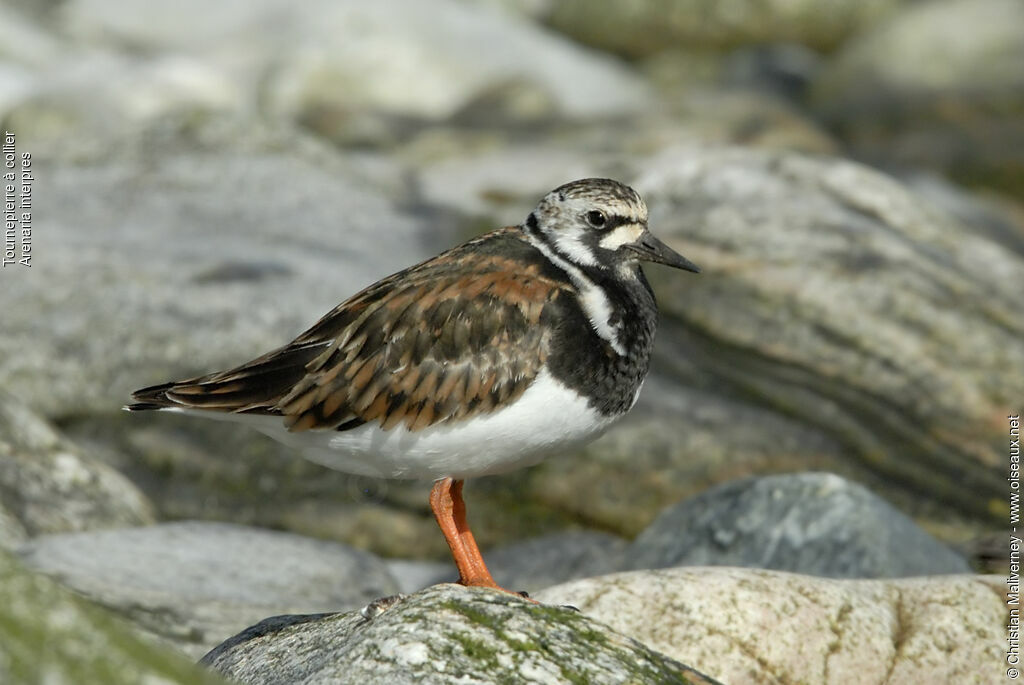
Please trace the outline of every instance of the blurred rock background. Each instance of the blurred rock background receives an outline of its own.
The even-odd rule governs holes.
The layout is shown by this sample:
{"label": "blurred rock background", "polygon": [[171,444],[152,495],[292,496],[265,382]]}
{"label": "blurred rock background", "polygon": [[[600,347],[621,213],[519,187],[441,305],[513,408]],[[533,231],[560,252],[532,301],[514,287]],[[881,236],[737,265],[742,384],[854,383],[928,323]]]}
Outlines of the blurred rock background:
{"label": "blurred rock background", "polygon": [[[756,554],[741,560],[727,540],[772,538],[784,511],[802,512],[852,491],[848,526],[803,559],[820,559],[836,540],[873,541],[857,520],[871,508],[881,550],[912,549],[913,562],[848,569],[847,577],[935,572],[1000,569],[1007,516],[1007,416],[1024,403],[1024,5],[1015,0],[922,0],[714,2],[703,0],[457,0],[177,2],[126,0],[4,0],[0,2],[0,122],[34,158],[34,266],[0,271],[0,545],[114,609],[123,595],[93,583],[112,571],[73,561],[96,545],[119,547],[104,529],[165,524],[125,531],[122,550],[149,549],[189,537],[163,526],[186,520],[253,526],[324,540],[316,558],[342,554],[339,542],[390,560],[379,587],[413,588],[454,574],[426,503],[427,483],[376,481],[328,471],[241,427],[163,415],[126,415],[119,410],[133,388],[226,367],[285,342],[359,287],[486,229],[519,222],[543,193],[568,179],[610,175],[637,186],[650,204],[653,230],[703,267],[699,278],[649,268],[663,316],[654,371],[632,416],[585,450],[512,475],[474,480],[465,492],[478,540],[502,562],[495,572],[533,589],[570,578],[635,567],[633,559],[754,565],[828,575],[844,573]],[[710,509],[735,514],[737,530],[704,530],[697,509],[641,534],[667,507],[737,478],[806,471],[839,474],[730,486]],[[198,525],[197,545],[218,549],[218,534],[258,558],[272,542],[229,526]],[[207,625],[162,636],[197,653],[225,637]],[[673,525],[725,556],[671,550],[663,544]],[[364,598],[341,597],[325,584],[322,601],[350,609]],[[773,506],[753,507],[734,488],[761,494]],[[515,567],[517,560],[545,558],[554,549],[551,564]]]}

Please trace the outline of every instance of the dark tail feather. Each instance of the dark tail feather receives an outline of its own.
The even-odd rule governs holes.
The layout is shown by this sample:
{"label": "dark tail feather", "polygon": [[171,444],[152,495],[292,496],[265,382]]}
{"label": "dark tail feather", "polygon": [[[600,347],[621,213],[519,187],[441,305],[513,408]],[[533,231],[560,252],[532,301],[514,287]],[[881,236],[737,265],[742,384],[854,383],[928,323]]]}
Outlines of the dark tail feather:
{"label": "dark tail feather", "polygon": [[132,393],[133,402],[124,408],[129,411],[144,411],[168,408],[183,408],[227,412],[275,414],[272,406],[306,375],[306,365],[322,352],[325,347],[322,343],[283,348],[231,370],[190,379],[146,387]]}
{"label": "dark tail feather", "polygon": [[124,406],[123,409],[127,411],[141,411],[156,410],[164,408],[170,405],[151,403],[139,402],[130,404]]}
{"label": "dark tail feather", "polygon": [[165,383],[136,390],[132,394],[132,398],[135,402],[124,407],[126,411],[141,411],[156,410],[169,407],[181,406],[167,398],[166,391],[174,386],[174,383]]}

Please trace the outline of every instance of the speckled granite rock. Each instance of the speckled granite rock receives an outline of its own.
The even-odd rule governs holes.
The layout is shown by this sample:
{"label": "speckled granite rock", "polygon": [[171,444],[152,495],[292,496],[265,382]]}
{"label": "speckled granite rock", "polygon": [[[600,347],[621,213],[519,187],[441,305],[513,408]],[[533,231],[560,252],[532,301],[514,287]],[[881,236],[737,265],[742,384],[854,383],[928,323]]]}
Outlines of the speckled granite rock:
{"label": "speckled granite rock", "polygon": [[966,560],[927,534],[911,520],[863,487],[832,474],[806,473],[745,479],[724,484],[667,509],[633,542],[625,556],[632,569],[650,569],[674,566],[745,566],[840,578],[882,578],[971,572]]}
{"label": "speckled granite rock", "polygon": [[768,571],[718,567],[634,572],[578,581],[550,588],[536,596],[542,602],[578,606],[583,615],[605,623],[653,648],[727,683],[769,684],[783,682],[843,685],[850,683],[884,683],[888,685],[917,685],[921,683],[991,683],[1002,682],[1007,618],[1004,577],[956,576],[891,580],[833,580]]}
{"label": "speckled granite rock", "polygon": [[19,550],[23,560],[32,568],[47,573],[96,602],[124,615],[150,634],[155,635],[198,657],[222,639],[261,618],[275,613],[350,609],[398,589],[383,563],[371,555],[340,544],[228,524],[187,522],[141,528],[39,537]]}
{"label": "speckled granite rock", "polygon": [[715,682],[567,608],[533,605],[521,599],[493,591],[441,584],[411,596],[402,596],[376,602],[359,613],[277,617],[261,622],[218,646],[203,658],[202,663],[240,683],[363,683],[374,682],[427,684],[516,682],[525,683],[585,682],[590,683],[711,683]]}
{"label": "speckled granite rock", "polygon": [[226,682],[214,674],[196,667],[180,655],[139,638],[130,627],[41,575],[27,572],[8,554],[0,549],[0,681],[6,685],[89,685],[102,683],[106,685],[137,685],[141,683],[195,685],[212,685]]}
{"label": "speckled granite rock", "polygon": [[17,397],[0,391],[0,547],[11,548],[28,536],[91,529],[143,525],[153,522],[152,507],[146,498],[130,481],[60,433],[43,419],[24,406]]}

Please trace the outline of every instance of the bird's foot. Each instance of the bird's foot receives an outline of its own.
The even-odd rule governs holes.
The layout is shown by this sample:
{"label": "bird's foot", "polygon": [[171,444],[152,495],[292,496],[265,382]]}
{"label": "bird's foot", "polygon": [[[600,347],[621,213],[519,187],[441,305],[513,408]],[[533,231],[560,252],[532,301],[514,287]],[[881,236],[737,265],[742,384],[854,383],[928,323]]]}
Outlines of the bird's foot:
{"label": "bird's foot", "polygon": [[458,583],[467,587],[480,587],[492,589],[524,599],[535,604],[540,603],[532,599],[526,591],[513,591],[500,586],[489,576],[479,576],[468,578],[460,578]]}

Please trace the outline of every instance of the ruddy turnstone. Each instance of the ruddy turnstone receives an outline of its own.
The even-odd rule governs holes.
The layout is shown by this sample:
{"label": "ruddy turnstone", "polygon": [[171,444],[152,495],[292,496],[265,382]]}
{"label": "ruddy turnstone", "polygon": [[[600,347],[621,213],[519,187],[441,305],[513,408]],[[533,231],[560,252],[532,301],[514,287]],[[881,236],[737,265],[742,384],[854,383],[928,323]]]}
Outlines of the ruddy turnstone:
{"label": "ruddy turnstone", "polygon": [[657,321],[655,297],[639,263],[646,260],[698,273],[699,268],[648,232],[648,208],[634,189],[610,179],[583,179],[562,186],[548,193],[520,226],[497,229],[375,283],[337,306],[296,340],[231,370],[137,390],[128,410],[170,410],[244,422],[303,452],[308,458],[344,472],[390,478],[433,478],[430,506],[452,552],[463,585],[500,588],[491,577],[468,526],[461,491],[465,478],[507,472],[592,440],[633,407],[647,373]]}

